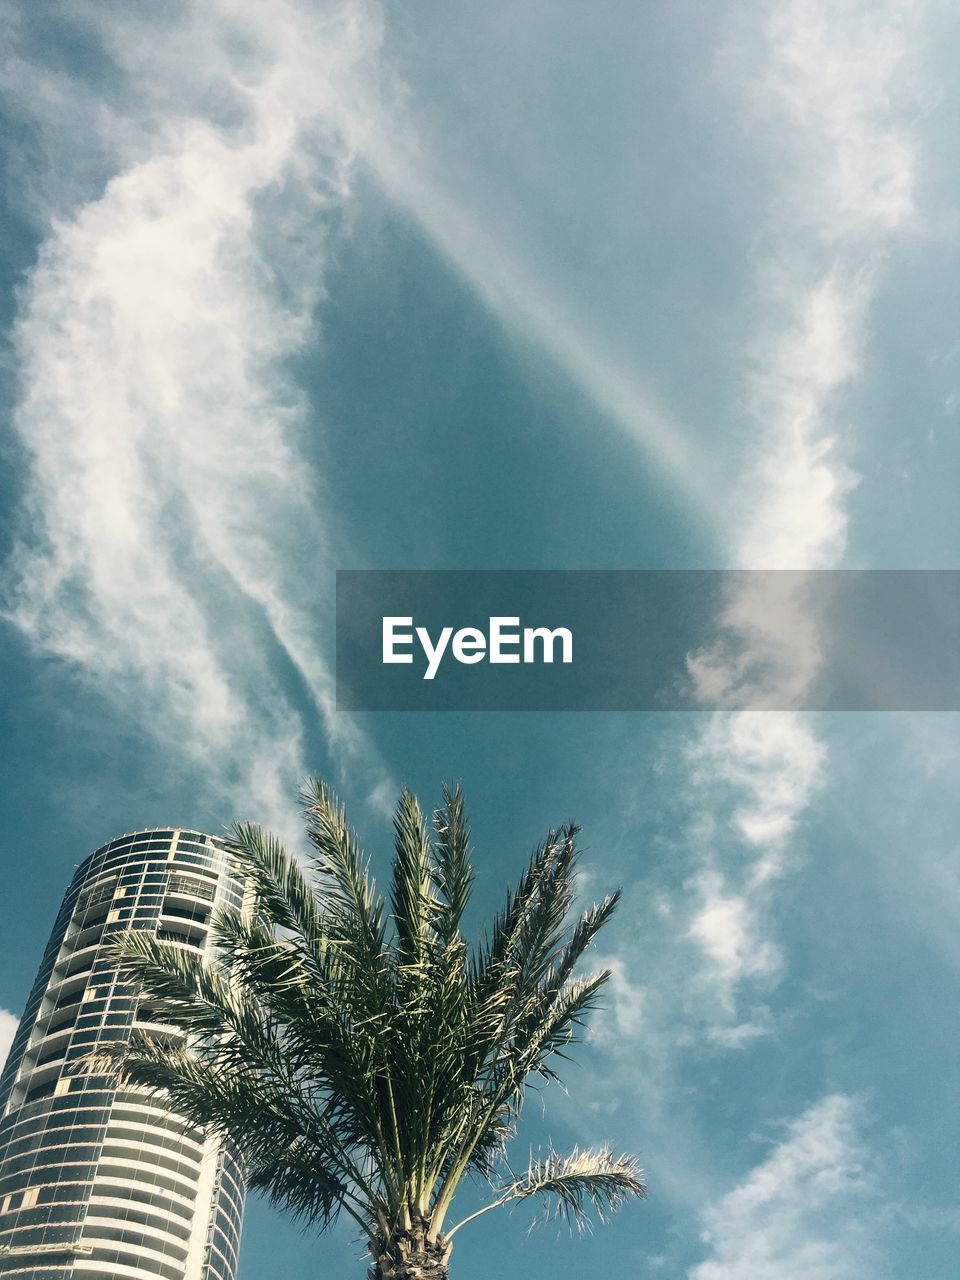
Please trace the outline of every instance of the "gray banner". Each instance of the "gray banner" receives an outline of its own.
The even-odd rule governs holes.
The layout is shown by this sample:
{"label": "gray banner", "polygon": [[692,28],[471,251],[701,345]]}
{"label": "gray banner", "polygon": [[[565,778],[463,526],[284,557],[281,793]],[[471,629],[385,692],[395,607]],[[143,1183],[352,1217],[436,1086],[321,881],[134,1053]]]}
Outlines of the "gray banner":
{"label": "gray banner", "polygon": [[960,710],[960,570],[722,571],[347,571],[337,572],[337,706],[345,710],[627,710],[784,709],[863,711]]}

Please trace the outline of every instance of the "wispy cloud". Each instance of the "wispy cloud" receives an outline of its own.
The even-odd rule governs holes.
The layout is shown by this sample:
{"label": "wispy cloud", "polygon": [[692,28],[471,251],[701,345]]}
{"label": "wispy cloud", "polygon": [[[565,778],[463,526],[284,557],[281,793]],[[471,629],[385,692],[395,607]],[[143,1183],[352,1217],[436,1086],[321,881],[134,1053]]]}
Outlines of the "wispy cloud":
{"label": "wispy cloud", "polygon": [[690,835],[700,867],[687,881],[677,916],[687,918],[687,937],[700,949],[701,963],[690,968],[690,987],[704,998],[696,1005],[712,1025],[711,1040],[737,1047],[743,1042],[736,1032],[741,998],[755,1002],[757,985],[767,992],[785,967],[782,949],[770,932],[769,913],[777,882],[791,863],[791,842],[802,816],[823,782],[827,752],[825,746],[800,715],[775,712],[746,712],[712,717],[705,731],[693,742],[687,754],[691,801],[711,820],[694,822]]}
{"label": "wispy cloud", "polygon": [[19,1022],[18,1017],[4,1009],[0,1009],[0,1064],[4,1064],[11,1047]]}
{"label": "wispy cloud", "polygon": [[847,1095],[833,1094],[824,1098],[787,1126],[786,1136],[739,1184],[704,1211],[702,1237],[710,1254],[687,1272],[690,1280],[744,1280],[744,1276],[765,1280],[862,1280],[877,1275],[877,1258],[867,1209],[875,1192],[875,1178],[862,1137],[858,1103]]}
{"label": "wispy cloud", "polygon": [[[757,109],[768,118],[771,107],[795,129],[788,158],[796,182],[784,195],[793,208],[793,219],[824,240],[861,239],[864,233],[898,231],[912,219],[915,209],[916,148],[909,117],[917,112],[917,87],[911,63],[916,47],[917,24],[925,7],[923,0],[901,0],[866,6],[850,0],[786,0],[772,9],[761,36],[770,52],[766,73],[755,82]],[[817,200],[811,200],[810,176],[818,178]]]}
{"label": "wispy cloud", "polygon": [[[893,236],[910,232],[918,220],[912,192],[889,175],[914,172],[918,141],[893,117],[909,76],[911,28],[899,20],[886,28],[901,44],[867,69],[873,19],[850,4],[825,2],[778,5],[736,65],[737,87],[745,85],[757,130],[775,149],[782,181],[760,213],[755,283],[756,336],[744,337],[743,409],[754,439],[753,454],[731,503],[725,554],[734,567],[801,571],[783,578],[783,594],[771,610],[769,593],[734,592],[716,620],[716,634],[695,657],[692,673],[717,695],[761,667],[783,695],[801,697],[819,671],[821,636],[804,598],[804,574],[841,564],[846,545],[849,496],[857,480],[848,459],[866,427],[849,419],[847,394],[864,361],[871,304]],[[657,1193],[687,1208],[715,1195],[721,1174],[698,1097],[685,1092],[690,1071],[714,1070],[718,1054],[741,1054],[784,1033],[790,1016],[772,998],[791,961],[778,910],[784,876],[801,865],[797,835],[831,773],[828,750],[816,724],[801,714],[757,711],[714,715],[685,745],[677,784],[684,835],[672,844],[675,863],[683,867],[681,886],[651,895],[646,884],[627,906],[641,923],[616,951],[610,1009],[602,1016],[598,1044],[609,1056],[608,1088],[590,1091],[599,1108],[607,1104],[644,1147]],[[690,1272],[690,1280],[859,1280],[879,1273],[857,1227],[862,1153],[854,1101],[834,1095],[794,1122],[780,1146],[733,1192],[717,1200],[703,1221],[710,1254]],[[829,50],[829,83],[821,83],[811,33]],[[862,154],[837,141],[851,118]],[[877,191],[855,224],[855,190]]]}
{"label": "wispy cloud", "polygon": [[[124,105],[96,115],[97,145],[110,174],[101,193],[65,214],[62,182],[49,200],[60,212],[21,291],[14,340],[22,391],[14,420],[29,462],[22,533],[7,569],[15,592],[11,617],[38,649],[66,659],[199,770],[201,782],[235,808],[290,829],[290,796],[303,769],[303,724],[273,671],[263,640],[269,634],[306,682],[338,763],[360,757],[377,785],[377,767],[361,734],[333,712],[332,678],[316,637],[318,589],[330,592],[330,535],[302,455],[309,417],[283,363],[309,338],[330,252],[347,199],[364,119],[351,91],[376,59],[380,28],[370,9],[354,2],[308,8],[219,1],[157,26],[123,6],[77,7],[112,59]],[[69,87],[40,67],[20,66],[20,109],[35,105],[40,132],[88,149],[89,100],[79,86],[75,120]]]}
{"label": "wispy cloud", "polygon": [[[848,518],[846,500],[858,479],[844,458],[859,427],[845,419],[842,396],[860,370],[866,318],[889,239],[913,226],[917,139],[901,118],[912,91],[911,60],[920,5],[896,6],[879,16],[845,0],[785,0],[729,57],[740,70],[762,68],[744,78],[758,133],[775,142],[784,180],[762,233],[756,283],[757,306],[763,318],[762,336],[751,341],[744,402],[756,435],[755,461],[745,471],[739,491],[741,517],[728,542],[736,567],[812,571],[836,566],[844,555]],[[767,930],[774,883],[790,863],[790,837],[825,778],[826,748],[808,721],[792,713],[748,712],[714,718],[690,751],[692,795],[713,817],[700,873],[692,877],[689,935],[701,945],[704,966],[695,980],[712,979],[719,1008],[735,1021],[738,989],[754,980],[767,983],[780,965],[779,949]],[[821,643],[818,621],[807,608],[803,572],[783,574],[778,599],[749,581],[734,591],[717,621],[717,637],[691,658],[691,672],[705,694],[715,697],[736,691],[748,672],[761,669],[780,697],[800,699],[818,674]]]}

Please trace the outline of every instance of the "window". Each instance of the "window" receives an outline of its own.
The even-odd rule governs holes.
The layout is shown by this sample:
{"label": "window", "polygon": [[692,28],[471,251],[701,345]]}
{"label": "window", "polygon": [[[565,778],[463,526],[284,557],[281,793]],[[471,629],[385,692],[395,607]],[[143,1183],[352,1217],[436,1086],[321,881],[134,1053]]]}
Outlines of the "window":
{"label": "window", "polygon": [[36,1086],[28,1091],[25,1098],[25,1103],[27,1104],[53,1096],[55,1089],[54,1081]]}
{"label": "window", "polygon": [[157,940],[172,942],[197,948],[202,947],[204,938],[203,934],[171,927],[163,927],[157,930]]}
{"label": "window", "polygon": [[115,877],[111,877],[107,880],[99,882],[84,890],[77,900],[77,912],[80,913],[99,904],[110,900],[114,895],[117,882]]}
{"label": "window", "polygon": [[40,1191],[39,1185],[27,1188],[21,1192],[14,1192],[6,1194],[0,1204],[0,1215],[17,1210],[34,1208],[38,1202]]}
{"label": "window", "polygon": [[167,891],[172,894],[184,894],[212,901],[215,895],[215,885],[211,882],[195,876],[171,872]]}
{"label": "window", "polygon": [[181,906],[165,901],[161,909],[161,915],[192,921],[202,924],[206,924],[211,916],[208,909],[198,906]]}
{"label": "window", "polygon": [[84,987],[78,989],[60,997],[54,1006],[55,1011],[67,1008],[79,1004],[82,1000],[86,998]]}

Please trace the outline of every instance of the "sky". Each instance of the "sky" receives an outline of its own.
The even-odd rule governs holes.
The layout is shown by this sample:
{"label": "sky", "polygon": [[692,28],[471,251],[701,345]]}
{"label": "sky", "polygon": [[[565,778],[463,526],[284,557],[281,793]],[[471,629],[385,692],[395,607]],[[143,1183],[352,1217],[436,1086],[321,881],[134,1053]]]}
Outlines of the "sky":
{"label": "sky", "polygon": [[[296,786],[310,772],[335,783],[381,872],[390,854],[390,802],[403,783],[432,805],[444,780],[463,780],[478,847],[477,929],[546,828],[573,817],[584,826],[584,894],[623,885],[624,903],[593,958],[613,971],[608,997],[566,1080],[528,1105],[517,1147],[611,1143],[641,1158],[651,1195],[582,1240],[516,1212],[485,1217],[458,1237],[454,1275],[634,1274],[667,1280],[954,1280],[960,1244],[957,1186],[958,716],[950,713],[337,713],[334,694],[333,577],[336,568],[957,568],[956,482],[960,469],[960,220],[957,203],[960,14],[943,0],[763,0],[575,5],[513,0],[439,6],[322,0],[2,3],[2,308],[0,494],[2,717],[0,1043],[9,1041],[73,865],[116,833],[171,822],[217,832],[236,817],[263,822],[300,848]],[[816,678],[820,638],[795,601],[769,619],[743,589],[704,636],[696,674],[714,692],[739,678],[725,635],[767,656],[796,696]],[[359,1245],[345,1226],[320,1239],[251,1204],[239,1279],[363,1274]]]}

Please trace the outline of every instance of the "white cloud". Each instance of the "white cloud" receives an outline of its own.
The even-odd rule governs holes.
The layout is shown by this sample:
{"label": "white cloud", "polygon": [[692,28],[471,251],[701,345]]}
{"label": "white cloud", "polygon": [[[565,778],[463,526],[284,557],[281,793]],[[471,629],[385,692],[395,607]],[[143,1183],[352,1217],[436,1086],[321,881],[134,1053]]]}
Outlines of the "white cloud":
{"label": "white cloud", "polygon": [[734,990],[741,980],[767,978],[775,974],[780,967],[781,957],[776,947],[761,936],[752,904],[745,895],[729,892],[718,872],[700,874],[695,881],[696,904],[688,934],[700,947],[708,960],[710,983],[722,1006],[732,1011]]}
{"label": "white cloud", "polygon": [[747,402],[758,433],[758,455],[741,484],[743,523],[734,535],[732,552],[736,568],[768,571],[735,580],[717,622],[718,636],[687,660],[698,694],[711,703],[780,707],[802,704],[818,672],[822,655],[819,621],[809,602],[807,573],[836,566],[845,548],[847,519],[844,501],[857,479],[839,457],[833,398],[857,372],[859,329],[867,288],[865,279],[844,282],[832,274],[784,303],[797,316],[777,338],[759,343]]}
{"label": "white cloud", "polygon": [[[805,573],[837,566],[845,552],[848,496],[857,479],[842,455],[851,424],[843,420],[842,395],[860,370],[865,320],[888,237],[912,226],[917,143],[898,111],[913,92],[910,66],[920,5],[885,7],[883,16],[843,0],[783,0],[732,59],[746,83],[757,126],[775,146],[784,184],[764,232],[765,253],[758,256],[756,288],[762,336],[752,343],[744,403],[756,432],[756,459],[742,477],[729,549],[735,567],[789,571],[737,583],[718,618],[716,638],[690,657],[690,672],[704,699],[787,706],[801,704],[821,665],[821,636],[805,595]],[[778,947],[769,935],[768,917],[775,883],[790,863],[789,840],[825,777],[826,749],[809,724],[793,712],[748,711],[714,718],[689,752],[693,801],[713,817],[702,850],[703,870],[690,881],[689,934],[703,952],[703,967],[693,981],[711,980],[721,1009],[736,1022],[738,989],[752,980],[766,982],[777,972]]]}
{"label": "white cloud", "polygon": [[[873,15],[849,2],[785,2],[762,10],[760,24],[734,61],[737,87],[749,100],[756,136],[771,141],[779,183],[758,206],[754,293],[756,333],[745,338],[742,407],[753,436],[752,458],[728,504],[727,557],[733,568],[771,571],[736,583],[716,619],[716,633],[689,664],[705,701],[743,705],[745,694],[779,707],[801,704],[821,670],[821,624],[805,596],[810,574],[841,565],[846,546],[849,496],[858,480],[847,459],[863,441],[863,424],[849,419],[850,390],[866,358],[870,307],[893,236],[913,231],[917,222],[911,176],[917,167],[918,141],[903,108],[914,92],[912,67],[921,7],[911,5],[877,37]],[[744,711],[714,715],[687,744],[682,802],[693,812],[676,858],[686,860],[681,888],[635,906],[644,927],[619,949],[619,982],[630,986],[628,1008],[642,1010],[633,1038],[608,1034],[603,1043],[624,1063],[644,1054],[647,1092],[664,1089],[679,1055],[737,1049],[778,1032],[770,996],[790,961],[777,918],[777,896],[784,875],[803,865],[795,846],[798,833],[829,776],[828,747],[807,715],[790,711]],[[620,996],[615,992],[606,1028],[614,1028]]]}
{"label": "white cloud", "polygon": [[670,905],[670,918],[680,931],[688,1016],[704,1023],[707,1041],[737,1049],[748,1036],[736,1028],[763,1024],[765,1035],[770,1029],[768,1011],[761,1005],[743,1023],[740,1000],[753,1000],[758,990],[767,995],[785,968],[783,949],[772,935],[770,915],[778,882],[795,861],[790,845],[800,821],[824,780],[827,750],[800,713],[746,711],[712,716],[701,733],[689,743],[685,758],[690,801],[696,815],[686,832],[695,867]]}
{"label": "white cloud", "polygon": [[[820,668],[821,642],[817,618],[810,612],[805,591],[806,572],[835,566],[843,552],[846,529],[845,497],[854,484],[851,472],[836,456],[833,396],[856,373],[855,331],[864,302],[829,279],[799,297],[799,320],[771,345],[752,382],[753,414],[762,431],[758,461],[743,489],[755,495],[736,538],[734,554],[738,567],[776,571],[756,579],[737,580],[717,622],[718,638],[689,659],[689,668],[703,698],[783,706],[802,702]],[[691,935],[699,941],[718,986],[719,1004],[735,1017],[734,991],[741,980],[774,973],[776,946],[762,935],[771,884],[787,865],[787,841],[822,782],[827,751],[807,721],[794,712],[760,710],[714,717],[688,752],[697,802],[714,805],[721,816],[721,837],[736,841],[743,851],[734,891],[724,887],[724,901],[736,903],[743,938],[720,959],[711,906],[695,902]],[[715,855],[706,852],[710,869]]]}
{"label": "white cloud", "polygon": [[754,866],[754,882],[765,880],[778,869],[777,856],[794,829],[797,820],[822,782],[827,751],[799,714],[747,712],[715,717],[686,753],[693,784],[703,795],[716,800],[729,799],[729,829],[762,860]]}
{"label": "white cloud", "polygon": [[709,1029],[708,1036],[711,1041],[725,1049],[742,1050],[746,1048],[756,1040],[770,1037],[773,1033],[769,1011],[760,1008],[757,1019],[726,1026],[717,1026]]}
{"label": "white cloud", "polygon": [[19,1018],[5,1009],[0,1009],[0,1072],[7,1058],[19,1023]]}
{"label": "white cloud", "polygon": [[867,1280],[877,1274],[869,1212],[874,1180],[861,1134],[858,1103],[848,1095],[830,1094],[788,1125],[786,1137],[735,1187],[704,1211],[702,1238],[710,1254],[687,1272],[690,1280],[846,1280]]}
{"label": "white cloud", "polygon": [[612,1048],[634,1039],[641,1033],[647,996],[643,987],[631,978],[628,961],[617,955],[590,956],[590,971],[610,970],[610,978],[604,992],[602,1004],[590,1024],[590,1038],[593,1042]]}
{"label": "white cloud", "polygon": [[[10,615],[38,649],[67,659],[195,767],[209,788],[245,814],[291,829],[292,794],[303,771],[303,725],[272,674],[261,636],[267,629],[308,685],[339,764],[360,755],[376,786],[378,769],[359,731],[333,712],[332,678],[315,637],[318,589],[330,594],[329,535],[300,450],[307,414],[282,365],[309,337],[336,226],[347,198],[364,119],[350,88],[376,56],[380,26],[363,4],[263,7],[220,0],[154,30],[147,15],[89,9],[86,14],[129,83],[128,117],[96,116],[115,173],[100,194],[55,223],[21,292],[14,341],[23,391],[14,419],[29,460],[25,532],[11,559],[16,599]],[[78,119],[70,119],[71,96],[60,79],[49,93],[44,69],[21,68],[22,110],[34,102],[41,125],[88,148],[89,102],[78,89]]]}
{"label": "white cloud", "polygon": [[[772,55],[758,95],[768,110],[778,108],[795,131],[793,164],[802,176],[795,195],[806,207],[797,216],[829,238],[901,228],[914,215],[915,144],[908,128],[897,116],[897,107],[915,107],[909,67],[915,23],[923,5],[906,0],[867,6],[845,0],[787,0],[771,12],[765,37]],[[810,176],[819,178],[816,200],[811,202]]]}
{"label": "white cloud", "polygon": [[843,503],[857,479],[838,456],[836,395],[858,371],[861,322],[867,302],[869,277],[837,267],[808,286],[801,283],[794,297],[789,284],[780,283],[789,320],[787,328],[776,339],[758,342],[753,358],[759,366],[751,379],[748,404],[759,431],[760,455],[755,469],[746,477],[743,491],[757,495],[747,505],[745,522],[736,535],[735,558],[741,568],[812,570],[832,567],[844,551],[847,519]]}

